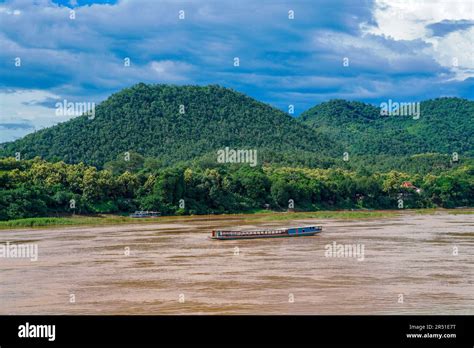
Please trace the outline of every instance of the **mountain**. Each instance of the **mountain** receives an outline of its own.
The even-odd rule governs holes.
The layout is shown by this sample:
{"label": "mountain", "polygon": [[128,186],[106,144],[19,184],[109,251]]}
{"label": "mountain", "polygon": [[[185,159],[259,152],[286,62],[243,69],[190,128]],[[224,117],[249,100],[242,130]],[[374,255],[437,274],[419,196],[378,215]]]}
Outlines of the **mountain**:
{"label": "mountain", "polygon": [[333,100],[322,103],[302,113],[298,118],[301,122],[326,135],[334,142],[340,142],[348,153],[363,155],[377,155],[406,156],[424,153],[438,153],[451,154],[456,151],[460,156],[474,156],[474,102],[465,99],[455,98],[438,98],[421,102],[419,106],[419,118],[414,115],[410,116],[381,115],[381,109],[371,105],[359,102],[351,102],[343,100]]}
{"label": "mountain", "polygon": [[[149,85],[140,83],[112,95],[96,107],[94,119],[84,115],[52,127],[33,133],[13,142],[3,144],[0,156],[11,156],[20,151],[23,159],[38,157],[51,161],[63,160],[67,163],[84,163],[100,167],[112,161],[119,172],[125,152],[157,159],[158,166],[167,166],[184,161],[197,160],[210,166],[217,161],[217,151],[229,147],[233,149],[258,149],[258,163],[268,162],[281,163],[291,166],[324,167],[339,166],[353,170],[368,168],[372,170],[386,170],[402,168],[415,172],[423,168],[423,172],[445,168],[452,153],[457,152],[461,158],[474,157],[474,101],[456,98],[441,98],[420,102],[419,117],[409,116],[381,116],[380,108],[372,105],[354,101],[334,100],[322,103],[306,111],[296,119],[281,111],[235,91],[215,85],[199,86]],[[351,162],[342,162],[342,155],[346,150],[351,156]],[[412,157],[419,154],[428,154],[423,157]]]}
{"label": "mountain", "polygon": [[194,86],[148,85],[141,83],[114,94],[96,107],[94,119],[84,115],[49,128],[30,134],[19,140],[5,144],[1,155],[5,156],[20,152],[24,159],[39,156],[47,160],[63,160],[68,163],[76,163],[80,162],[101,167],[107,162],[113,160],[127,152],[134,152],[146,157],[156,157],[166,164],[189,160],[204,155],[215,156],[218,150],[228,147],[235,149],[257,149],[276,154],[312,153],[316,156],[328,155],[336,151],[337,145],[331,144],[328,139],[283,112],[235,91],[214,85],[202,87]]}

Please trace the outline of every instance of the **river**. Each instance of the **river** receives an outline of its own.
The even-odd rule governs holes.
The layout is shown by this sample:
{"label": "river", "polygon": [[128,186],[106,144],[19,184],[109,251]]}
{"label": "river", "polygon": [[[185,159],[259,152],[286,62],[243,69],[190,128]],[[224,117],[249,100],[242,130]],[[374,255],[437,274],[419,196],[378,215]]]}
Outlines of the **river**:
{"label": "river", "polygon": [[[27,258],[0,258],[0,314],[304,314],[474,314],[474,215],[438,212],[431,215],[404,213],[397,217],[359,220],[312,219],[265,223],[251,225],[243,221],[243,216],[184,218],[162,223],[89,227],[59,227],[43,229],[0,231],[0,244],[16,247],[20,245],[37,245],[37,261]],[[314,224],[323,226],[323,233],[313,237],[220,241],[207,239],[210,230],[219,228],[252,229],[264,227],[282,227]],[[328,252],[335,246],[338,251],[342,245],[344,253]],[[349,254],[352,245],[358,253]]]}

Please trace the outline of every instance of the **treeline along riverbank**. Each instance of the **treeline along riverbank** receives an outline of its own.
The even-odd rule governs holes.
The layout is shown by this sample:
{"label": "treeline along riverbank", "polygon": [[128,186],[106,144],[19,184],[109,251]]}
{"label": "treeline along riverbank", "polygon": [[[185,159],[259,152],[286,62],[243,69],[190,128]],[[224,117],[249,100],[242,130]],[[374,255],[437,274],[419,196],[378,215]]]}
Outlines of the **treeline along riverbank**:
{"label": "treeline along riverbank", "polygon": [[147,162],[133,169],[118,171],[113,168],[101,169],[83,164],[66,164],[62,162],[50,163],[39,158],[18,161],[13,158],[0,159],[0,220],[54,216],[60,214],[127,213],[136,210],[150,210],[159,211],[164,215],[213,214],[247,212],[264,209],[283,211],[289,210],[302,211],[341,209],[406,209],[439,207],[450,208],[474,205],[474,166],[469,163],[460,163],[439,173],[408,173],[399,171],[375,172],[337,168],[322,169],[268,165],[252,167],[245,165],[226,165],[202,166],[197,163],[164,168],[157,168]]}

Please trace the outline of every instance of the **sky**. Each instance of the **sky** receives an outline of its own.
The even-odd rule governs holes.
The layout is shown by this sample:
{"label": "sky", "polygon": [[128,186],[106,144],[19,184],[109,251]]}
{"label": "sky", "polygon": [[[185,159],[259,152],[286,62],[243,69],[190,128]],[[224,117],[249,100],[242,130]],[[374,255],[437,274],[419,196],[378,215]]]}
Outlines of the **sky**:
{"label": "sky", "polygon": [[190,1],[168,0],[69,1],[34,0],[0,0],[0,142],[11,141],[39,129],[63,122],[73,116],[57,116],[56,102],[98,103],[117,91],[140,82],[186,85],[217,84],[234,89],[285,111],[293,104],[295,116],[318,103],[337,98],[379,104],[384,101],[413,102],[444,96],[453,96],[474,99],[474,1],[470,0],[272,0],[200,0]]}

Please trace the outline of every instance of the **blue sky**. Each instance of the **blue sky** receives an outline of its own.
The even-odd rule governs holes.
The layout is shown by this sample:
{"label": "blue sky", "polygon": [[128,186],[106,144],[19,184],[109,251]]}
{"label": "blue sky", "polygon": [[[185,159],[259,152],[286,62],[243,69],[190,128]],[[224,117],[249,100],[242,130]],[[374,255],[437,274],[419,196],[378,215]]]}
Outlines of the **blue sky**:
{"label": "blue sky", "polygon": [[[0,142],[13,140],[33,131],[65,121],[70,116],[56,116],[54,103],[61,101],[98,103],[114,92],[137,83],[216,84],[232,88],[286,111],[291,103],[297,114],[314,105],[335,98],[363,101],[378,104],[389,99],[412,102],[442,96],[457,96],[472,99],[474,94],[474,2],[470,0],[439,1],[403,0],[320,0],[259,0],[199,0],[194,1],[164,0],[85,1],[11,0],[0,2]],[[234,57],[239,57],[240,66],[234,66]],[[124,58],[130,58],[130,66],[124,66]],[[184,19],[179,19],[180,11],[184,11]],[[17,58],[21,58],[21,65],[16,67]],[[291,10],[295,19],[288,18]]]}

